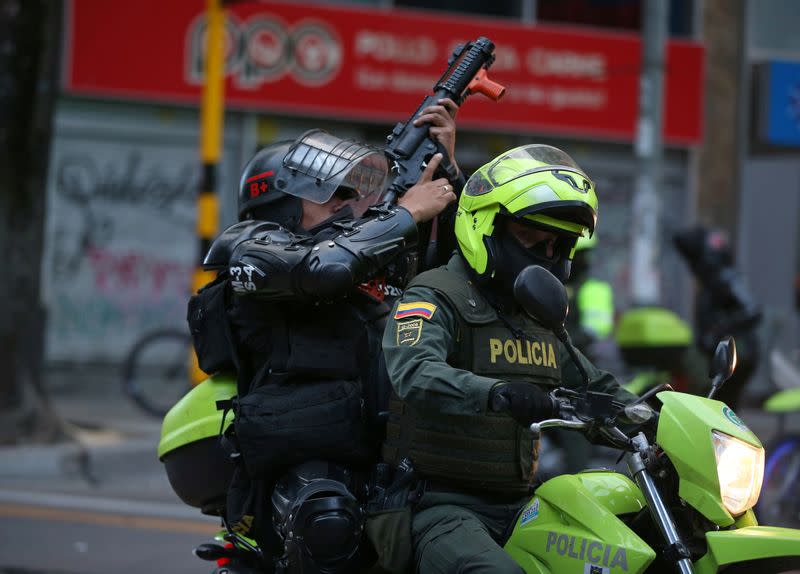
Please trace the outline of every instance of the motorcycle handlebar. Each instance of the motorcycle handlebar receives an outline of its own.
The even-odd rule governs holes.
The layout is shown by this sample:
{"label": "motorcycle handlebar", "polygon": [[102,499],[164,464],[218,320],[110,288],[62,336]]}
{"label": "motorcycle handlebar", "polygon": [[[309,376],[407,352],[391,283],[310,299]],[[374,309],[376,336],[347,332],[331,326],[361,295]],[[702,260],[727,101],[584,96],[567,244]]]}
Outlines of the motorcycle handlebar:
{"label": "motorcycle handlebar", "polygon": [[[571,390],[560,388],[552,392],[551,396],[558,406],[556,417],[536,422],[530,425],[529,429],[534,440],[539,440],[542,430],[546,428],[561,428],[583,432],[592,442],[601,436],[608,445],[623,449],[630,449],[630,438],[616,426],[616,416],[605,416],[599,413],[590,414],[589,412],[579,414],[586,405],[581,403],[583,395]],[[621,403],[617,405],[615,400],[611,402],[617,406],[624,407]],[[590,435],[595,435],[593,439]]]}
{"label": "motorcycle handlebar", "polygon": [[530,424],[530,431],[533,437],[537,440],[541,435],[542,428],[565,428],[573,430],[585,430],[589,428],[590,424],[589,422],[559,419],[547,419]]}

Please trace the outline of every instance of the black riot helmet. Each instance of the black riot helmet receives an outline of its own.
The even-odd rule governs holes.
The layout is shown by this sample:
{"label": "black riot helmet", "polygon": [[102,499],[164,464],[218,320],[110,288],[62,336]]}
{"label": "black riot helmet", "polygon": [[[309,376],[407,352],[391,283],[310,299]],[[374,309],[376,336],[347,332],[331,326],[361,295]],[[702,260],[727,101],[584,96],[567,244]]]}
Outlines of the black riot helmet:
{"label": "black riot helmet", "polygon": [[282,167],[284,158],[293,143],[290,139],[271,144],[259,150],[244,168],[239,185],[238,212],[239,220],[256,219],[272,221],[293,231],[302,219],[302,206],[299,199],[279,191],[275,184],[276,176]]}
{"label": "black riot helmet", "polygon": [[316,128],[305,133],[293,142],[278,142],[259,151],[246,167],[240,183],[239,198],[239,219],[262,219],[277,222],[291,230],[297,227],[302,218],[302,199],[323,205],[336,193],[341,193],[362,203],[370,203],[378,200],[387,186],[389,172],[387,158],[381,150],[352,140],[344,140]]}

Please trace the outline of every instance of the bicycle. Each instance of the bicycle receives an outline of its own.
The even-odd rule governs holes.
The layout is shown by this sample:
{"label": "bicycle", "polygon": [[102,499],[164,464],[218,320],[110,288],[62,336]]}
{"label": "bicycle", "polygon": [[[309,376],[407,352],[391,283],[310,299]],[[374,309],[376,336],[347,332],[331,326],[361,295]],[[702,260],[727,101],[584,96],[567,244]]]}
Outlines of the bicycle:
{"label": "bicycle", "polygon": [[148,332],[134,344],[123,363],[121,378],[123,392],[143,411],[152,416],[162,418],[172,406],[192,388],[190,377],[198,370],[189,332],[177,329],[167,328]]}

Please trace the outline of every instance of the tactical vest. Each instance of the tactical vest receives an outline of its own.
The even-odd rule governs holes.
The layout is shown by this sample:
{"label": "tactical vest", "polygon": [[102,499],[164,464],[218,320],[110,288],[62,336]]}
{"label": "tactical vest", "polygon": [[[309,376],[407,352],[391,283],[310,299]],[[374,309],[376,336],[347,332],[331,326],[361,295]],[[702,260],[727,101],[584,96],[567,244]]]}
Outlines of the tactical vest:
{"label": "tactical vest", "polygon": [[240,380],[239,395],[244,394],[272,379],[280,382],[337,379],[355,380],[366,376],[365,368],[379,347],[379,335],[389,309],[384,305],[347,299],[333,303],[307,304],[269,302],[240,298],[229,312],[238,351],[251,371],[244,380]]}
{"label": "tactical vest", "polygon": [[[380,414],[386,411],[391,389],[379,345],[389,308],[385,304],[367,300],[358,294],[332,303],[298,305],[239,300],[230,313],[237,342],[240,368],[238,372],[238,406],[235,422],[240,443],[252,436],[254,444],[272,437],[278,430],[297,427],[291,438],[297,448],[301,442],[308,452],[326,444],[324,434],[345,433],[347,442],[359,444],[353,450],[377,450],[382,439],[384,422]],[[333,445],[328,453],[320,451],[319,456],[337,457],[337,447]],[[249,459],[260,459],[259,448],[251,448]],[[291,420],[283,421],[279,412],[283,411]],[[315,404],[319,411],[311,410]]]}
{"label": "tactical vest", "polygon": [[[383,451],[385,460],[396,463],[406,457],[410,457],[421,476],[448,482],[462,488],[488,490],[507,493],[527,491],[535,463],[529,431],[521,427],[507,414],[488,412],[468,416],[444,415],[423,405],[404,402],[395,397],[390,404],[390,416]],[[458,316],[459,328],[455,335],[459,351],[447,361],[452,367],[471,371],[475,374],[504,381],[528,381],[542,385],[559,386],[561,378],[556,337],[522,312],[506,318],[515,328],[517,335],[503,322],[494,309],[471,283],[460,261],[452,260],[447,266],[421,274],[410,284],[432,288],[447,300]]]}

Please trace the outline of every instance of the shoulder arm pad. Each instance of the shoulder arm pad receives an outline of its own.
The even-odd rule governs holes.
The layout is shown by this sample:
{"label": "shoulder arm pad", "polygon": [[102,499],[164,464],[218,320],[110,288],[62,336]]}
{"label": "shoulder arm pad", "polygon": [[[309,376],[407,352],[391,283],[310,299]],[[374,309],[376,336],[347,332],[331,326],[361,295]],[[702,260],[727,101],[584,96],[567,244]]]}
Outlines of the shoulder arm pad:
{"label": "shoulder arm pad", "polygon": [[307,240],[295,238],[289,233],[281,232],[278,237],[270,233],[257,239],[249,239],[238,244],[231,256],[228,268],[232,290],[239,295],[250,295],[265,299],[276,300],[285,300],[304,295],[296,288],[294,279],[297,268],[303,265],[308,254],[311,250],[311,245]]}
{"label": "shoulder arm pad", "polygon": [[248,220],[234,224],[223,231],[212,243],[203,261],[203,268],[207,270],[220,270],[228,267],[233,252],[239,244],[250,239],[266,235],[275,234],[284,235],[288,233],[277,223],[262,221]]}
{"label": "shoulder arm pad", "polygon": [[310,295],[324,298],[341,296],[358,284],[376,275],[399,254],[416,245],[418,232],[416,224],[408,211],[402,208],[393,207],[386,209],[369,211],[375,217],[361,222],[333,239],[315,244],[307,259],[306,264],[298,269],[298,283],[301,290]]}

